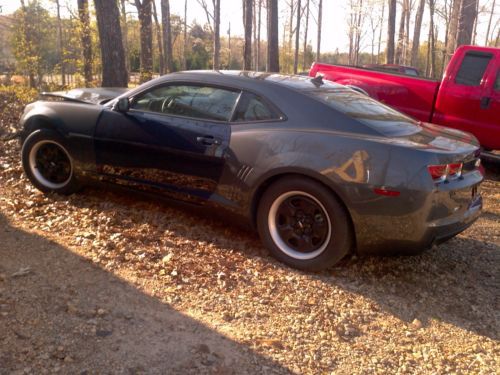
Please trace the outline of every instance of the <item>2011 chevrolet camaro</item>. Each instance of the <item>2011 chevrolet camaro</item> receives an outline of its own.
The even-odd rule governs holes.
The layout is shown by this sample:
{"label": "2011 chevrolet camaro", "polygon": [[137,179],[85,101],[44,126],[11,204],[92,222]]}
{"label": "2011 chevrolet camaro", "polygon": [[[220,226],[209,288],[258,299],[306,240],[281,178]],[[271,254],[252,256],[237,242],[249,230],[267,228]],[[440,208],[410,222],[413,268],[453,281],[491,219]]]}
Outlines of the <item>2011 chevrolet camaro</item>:
{"label": "2011 chevrolet camaro", "polygon": [[27,106],[22,119],[22,160],[25,173],[34,185],[42,191],[68,194],[93,181],[103,181],[207,207],[215,212],[242,219],[257,229],[263,242],[276,258],[294,267],[315,270],[331,266],[352,250],[360,252],[415,252],[452,237],[472,224],[480,214],[482,202],[478,187],[483,179],[477,140],[467,133],[418,122],[366,96],[343,86],[317,78],[246,72],[202,72],[171,73],[128,91],[121,89],[85,89],[43,95],[40,100]]}

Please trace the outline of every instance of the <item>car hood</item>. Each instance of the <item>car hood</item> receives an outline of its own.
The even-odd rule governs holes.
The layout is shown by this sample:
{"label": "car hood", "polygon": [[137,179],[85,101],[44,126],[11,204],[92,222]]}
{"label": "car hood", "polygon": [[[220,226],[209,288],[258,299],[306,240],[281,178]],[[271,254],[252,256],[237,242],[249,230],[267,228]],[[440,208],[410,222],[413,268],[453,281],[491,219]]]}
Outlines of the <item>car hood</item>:
{"label": "car hood", "polygon": [[119,88],[85,88],[73,89],[68,91],[42,92],[40,95],[41,99],[57,99],[83,103],[101,105],[112,99],[117,97],[129,90],[126,88]]}

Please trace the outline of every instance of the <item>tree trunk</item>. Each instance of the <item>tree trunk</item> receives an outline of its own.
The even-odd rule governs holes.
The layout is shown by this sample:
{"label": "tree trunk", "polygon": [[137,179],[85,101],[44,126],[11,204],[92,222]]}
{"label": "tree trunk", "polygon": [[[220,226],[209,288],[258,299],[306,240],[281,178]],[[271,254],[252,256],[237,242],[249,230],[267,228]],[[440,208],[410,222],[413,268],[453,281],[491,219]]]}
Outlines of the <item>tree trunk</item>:
{"label": "tree trunk", "polygon": [[420,38],[422,22],[425,5],[425,0],[420,0],[416,15],[415,21],[413,38],[411,56],[411,66],[417,66],[418,60],[418,55],[420,44]]}
{"label": "tree trunk", "polygon": [[[443,13],[442,17],[444,18],[445,24],[445,38],[444,45],[445,49],[448,43],[448,36],[449,32],[450,20],[451,9],[453,4],[453,0],[445,0],[444,0]],[[449,5],[448,2],[448,1],[449,1]],[[434,4],[435,6],[435,1]]]}
{"label": "tree trunk", "polygon": [[306,68],[307,58],[307,41],[309,24],[310,8],[310,0],[306,0],[306,20],[304,32],[303,54],[303,59],[302,68],[305,72]]}
{"label": "tree trunk", "polygon": [[[20,0],[22,13],[22,19],[21,17],[22,27],[22,41],[26,46],[27,54],[31,56],[32,55],[31,51],[32,45],[33,47],[31,32],[30,34],[30,29],[28,25],[27,8],[24,0]],[[28,66],[26,70],[26,74],[28,75],[29,81],[29,88],[36,88],[37,82],[35,75],[35,66]]]}
{"label": "tree trunk", "polygon": [[213,0],[214,8],[214,41],[213,62],[213,70],[220,70],[220,0]]}
{"label": "tree trunk", "polygon": [[252,62],[252,66],[254,71],[257,71],[257,60],[256,62],[257,56],[256,50],[257,30],[257,23],[256,25],[257,19],[257,6],[256,1],[259,2],[257,1],[259,0],[254,0],[252,5],[253,7],[252,30],[253,34],[252,45],[252,50],[253,48],[252,55],[253,59]]}
{"label": "tree trunk", "polygon": [[407,7],[406,18],[406,22],[405,41],[403,51],[403,60],[405,65],[408,64],[408,58],[410,54],[409,48],[410,44],[409,40],[410,34],[410,26],[411,14],[413,3],[411,0],[406,0]]}
{"label": "tree trunk", "polygon": [[164,51],[162,41],[162,33],[157,13],[156,5],[155,1],[152,1],[152,10],[153,18],[155,23],[155,27],[157,43],[159,55],[159,74],[161,75],[165,74],[166,66],[165,68],[164,59]]}
{"label": "tree trunk", "polygon": [[300,29],[301,7],[301,0],[297,0],[297,11],[295,35],[295,47],[294,56],[293,73],[297,75],[298,69],[299,46],[300,38]]}
{"label": "tree trunk", "polygon": [[81,26],[81,38],[83,54],[83,73],[86,87],[90,87],[92,80],[92,46],[90,25],[88,5],[88,0],[78,0],[78,13]]}
{"label": "tree trunk", "polygon": [[[286,54],[286,68],[288,72],[291,69],[293,69],[292,54],[293,43],[294,27],[295,4],[294,0],[290,0],[290,16],[288,26],[288,44]],[[292,62],[292,66],[288,65]]]}
{"label": "tree trunk", "polygon": [[461,45],[467,45],[471,44],[472,40],[474,24],[477,17],[476,9],[478,0],[463,0],[460,14],[459,27],[457,39],[457,47]]}
{"label": "tree trunk", "polygon": [[252,58],[251,54],[252,52],[251,44],[252,34],[252,29],[253,7],[253,0],[244,0],[244,27],[245,31],[244,52],[244,59],[243,70],[251,70]]}
{"label": "tree trunk", "polygon": [[135,0],[135,4],[138,11],[138,15],[140,27],[140,82],[142,83],[152,79],[152,28],[152,0]]}
{"label": "tree trunk", "polygon": [[100,43],[102,66],[102,87],[126,87],[128,83],[128,74],[125,65],[125,59],[122,41],[122,36],[120,26],[120,16],[116,0],[94,0]]}
{"label": "tree trunk", "polygon": [[279,46],[278,39],[279,41],[278,28],[278,0],[267,0],[267,32],[268,36],[267,51],[267,71],[272,72],[279,72]]}
{"label": "tree trunk", "polygon": [[377,60],[377,64],[381,63],[380,62],[380,54],[382,38],[382,33],[384,20],[385,2],[384,0],[382,3],[382,9],[380,21],[379,39],[378,41]]}
{"label": "tree trunk", "polygon": [[449,25],[447,42],[446,49],[445,66],[449,60],[454,52],[457,46],[457,37],[458,25],[462,0],[454,0],[453,2]]}
{"label": "tree trunk", "polygon": [[63,37],[62,22],[60,14],[60,0],[55,0],[57,13],[57,37],[58,53],[58,57],[60,66],[61,74],[61,81],[63,86],[67,85],[66,84],[65,65],[65,58]]}
{"label": "tree trunk", "polygon": [[428,77],[430,76],[430,55],[431,47],[430,49],[431,41],[431,27],[429,27],[427,42],[426,65],[425,63],[425,76]]}
{"label": "tree trunk", "polygon": [[428,47],[430,51],[430,65],[429,76],[434,77],[436,73],[435,52],[435,36],[436,38],[434,27],[435,0],[429,0],[430,20],[430,35],[429,39],[430,39],[429,47]]}
{"label": "tree trunk", "polygon": [[486,36],[485,41],[485,46],[488,46],[490,32],[492,20],[495,10],[496,0],[493,0],[492,8],[491,10],[487,28]]}
{"label": "tree trunk", "polygon": [[261,25],[262,5],[262,0],[258,0],[258,10],[257,31],[257,38],[255,42],[256,44],[256,70],[258,71],[260,70],[260,66],[261,40]]}
{"label": "tree trunk", "polygon": [[229,21],[228,30],[228,59],[227,68],[230,69],[231,69],[232,63],[231,42],[231,24]]}
{"label": "tree trunk", "polygon": [[477,30],[479,11],[479,1],[476,1],[476,18],[474,24],[473,30],[472,45],[476,45],[477,35]]}
{"label": "tree trunk", "polygon": [[349,13],[348,32],[349,43],[348,56],[348,65],[353,65],[353,61],[354,41],[354,31],[355,19],[356,15],[354,11],[354,5],[353,0],[350,0],[349,3],[350,9]]}
{"label": "tree trunk", "polygon": [[163,48],[164,54],[164,65],[166,72],[171,72],[174,70],[173,65],[172,42],[171,37],[170,8],[169,0],[161,0],[161,5],[162,27]]}
{"label": "tree trunk", "polygon": [[183,33],[183,70],[187,70],[187,61],[186,57],[187,51],[187,12],[188,7],[187,4],[187,0],[185,0],[184,10],[184,14]]}
{"label": "tree trunk", "polygon": [[359,0],[357,4],[357,12],[356,27],[355,31],[354,58],[354,65],[358,65],[359,61],[360,42],[361,38],[361,33],[363,18],[363,0]]}
{"label": "tree trunk", "polygon": [[322,26],[322,0],[319,0],[318,7],[318,21],[317,42],[316,57],[316,61],[320,61],[321,44]]}
{"label": "tree trunk", "polygon": [[125,65],[128,73],[130,70],[129,56],[128,49],[128,27],[126,11],[125,2],[127,0],[120,0],[120,4],[121,18],[122,28],[123,44],[125,59]]}
{"label": "tree trunk", "polygon": [[403,64],[403,60],[404,40],[405,24],[406,16],[407,8],[406,10],[407,1],[403,0],[403,9],[401,13],[399,28],[398,36],[398,40],[396,50],[396,62],[399,64]]}
{"label": "tree trunk", "polygon": [[394,52],[395,47],[394,44],[395,34],[396,12],[396,0],[389,0],[388,21],[388,30],[386,60],[387,64],[394,64]]}

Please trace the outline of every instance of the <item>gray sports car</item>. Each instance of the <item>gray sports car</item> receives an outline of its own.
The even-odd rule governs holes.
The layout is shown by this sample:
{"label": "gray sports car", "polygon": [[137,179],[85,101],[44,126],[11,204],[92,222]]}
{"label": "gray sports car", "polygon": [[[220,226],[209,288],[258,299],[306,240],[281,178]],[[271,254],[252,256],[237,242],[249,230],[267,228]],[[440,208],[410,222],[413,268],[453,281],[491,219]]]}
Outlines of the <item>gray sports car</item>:
{"label": "gray sports car", "polygon": [[343,86],[317,78],[246,72],[201,71],[170,74],[151,81],[129,91],[122,89],[86,89],[60,93],[45,94],[40,100],[27,106],[21,120],[24,130],[22,137],[22,163],[27,176],[36,187],[45,192],[73,193],[86,184],[98,181],[114,184],[205,207],[215,213],[238,219],[257,229],[263,242],[276,258],[294,267],[310,270],[323,269],[336,263],[352,250],[360,252],[393,252],[414,253],[452,237],[470,226],[480,214],[482,202],[478,187],[483,179],[477,140],[470,134],[418,122],[366,96]]}

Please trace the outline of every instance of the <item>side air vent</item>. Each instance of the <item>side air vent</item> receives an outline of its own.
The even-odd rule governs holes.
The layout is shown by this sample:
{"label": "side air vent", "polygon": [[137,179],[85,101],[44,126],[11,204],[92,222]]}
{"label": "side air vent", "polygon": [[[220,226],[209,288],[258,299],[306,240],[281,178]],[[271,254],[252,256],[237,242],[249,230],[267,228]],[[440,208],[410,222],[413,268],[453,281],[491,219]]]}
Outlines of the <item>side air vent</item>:
{"label": "side air vent", "polygon": [[241,181],[245,182],[247,178],[253,170],[253,168],[249,166],[245,165],[243,165],[238,172],[237,176]]}

